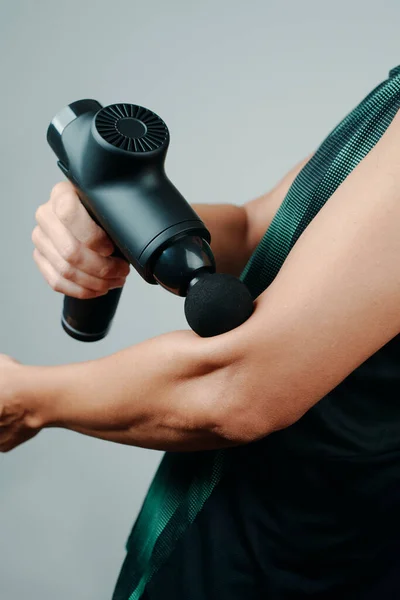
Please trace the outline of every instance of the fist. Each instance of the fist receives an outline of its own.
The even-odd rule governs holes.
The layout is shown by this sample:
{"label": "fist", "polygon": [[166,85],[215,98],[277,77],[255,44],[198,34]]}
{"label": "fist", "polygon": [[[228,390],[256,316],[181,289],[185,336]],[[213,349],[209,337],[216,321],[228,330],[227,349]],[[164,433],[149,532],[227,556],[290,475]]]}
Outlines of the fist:
{"label": "fist", "polygon": [[53,290],[75,298],[88,299],[107,294],[110,289],[123,286],[130,269],[129,263],[118,257],[111,256],[115,248],[107,234],[95,223],[82,204],[72,184],[66,181],[58,183],[53,189],[48,202],[38,207],[35,215],[37,224],[32,233],[32,240],[34,244],[33,258],[42,274]]}
{"label": "fist", "polygon": [[7,452],[12,449],[35,436],[40,430],[40,422],[35,413],[34,407],[30,406],[26,400],[22,391],[22,387],[21,382],[23,378],[21,369],[25,368],[18,361],[4,354],[0,354],[0,452]]}

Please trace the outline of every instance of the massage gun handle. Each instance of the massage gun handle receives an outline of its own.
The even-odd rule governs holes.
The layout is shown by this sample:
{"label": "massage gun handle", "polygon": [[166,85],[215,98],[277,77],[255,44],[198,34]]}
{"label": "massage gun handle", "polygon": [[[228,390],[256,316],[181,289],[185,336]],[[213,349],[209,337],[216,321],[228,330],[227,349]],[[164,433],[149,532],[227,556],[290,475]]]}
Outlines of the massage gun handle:
{"label": "massage gun handle", "polygon": [[[65,295],[61,320],[62,326],[68,335],[77,340],[87,342],[98,341],[104,338],[108,332],[117,309],[123,287],[110,290],[106,295],[90,299],[79,299]],[[83,202],[92,219],[101,227],[100,224],[87,205]],[[126,260],[126,259],[117,247],[111,256],[117,256]]]}
{"label": "massage gun handle", "polygon": [[62,325],[65,331],[73,338],[84,342],[97,341],[103,339],[107,334],[116,311],[123,287],[110,290],[106,295],[84,300],[68,296],[64,296],[64,302],[62,316]]}

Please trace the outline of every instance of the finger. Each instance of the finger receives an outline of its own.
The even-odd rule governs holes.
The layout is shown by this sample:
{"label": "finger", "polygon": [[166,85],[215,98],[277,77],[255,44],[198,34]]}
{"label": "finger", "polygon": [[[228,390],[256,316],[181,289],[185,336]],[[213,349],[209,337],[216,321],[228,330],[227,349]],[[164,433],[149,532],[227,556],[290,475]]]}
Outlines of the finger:
{"label": "finger", "polygon": [[0,439],[2,434],[7,428],[8,428],[15,422],[16,418],[14,414],[11,414],[7,415],[1,415],[0,422]]}
{"label": "finger", "polygon": [[8,425],[9,426],[5,426],[0,429],[0,445],[7,444],[12,438],[15,435],[14,430],[15,432],[15,427],[13,428],[12,426]]}
{"label": "finger", "polygon": [[[81,242],[77,240],[62,222],[58,218],[50,208],[43,205],[42,210],[38,210],[36,214],[36,218],[40,227],[52,243],[60,256],[67,262],[76,268],[83,272],[101,279],[121,277],[126,277],[130,270],[129,264],[124,260],[118,257],[105,257],[93,250],[84,246]],[[48,258],[46,254],[42,253]]]}
{"label": "finger", "polygon": [[40,271],[53,290],[75,298],[84,299],[88,299],[98,297],[106,294],[108,291],[94,291],[83,287],[73,282],[62,277],[42,254],[35,248],[33,253],[33,257]]}
{"label": "finger", "polygon": [[19,361],[16,359],[15,358],[3,353],[0,353],[0,361],[2,361],[15,364],[19,364]]}
{"label": "finger", "polygon": [[123,286],[125,282],[126,277],[119,277],[102,279],[88,274],[75,267],[64,259],[59,253],[42,229],[38,226],[34,230],[32,234],[32,240],[42,256],[44,256],[59,275],[65,279],[69,280],[85,288],[95,291],[107,291],[110,289]]}
{"label": "finger", "polygon": [[110,256],[115,248],[111,240],[104,230],[95,222],[81,202],[74,186],[69,182],[61,182],[52,189],[49,203],[54,213],[72,234],[87,247],[104,256]]}
{"label": "finger", "polygon": [[11,435],[6,439],[4,441],[0,441],[0,452],[5,453],[10,451],[15,448],[19,445],[31,439],[37,435],[38,431],[27,431],[27,432],[15,434],[15,433]]}

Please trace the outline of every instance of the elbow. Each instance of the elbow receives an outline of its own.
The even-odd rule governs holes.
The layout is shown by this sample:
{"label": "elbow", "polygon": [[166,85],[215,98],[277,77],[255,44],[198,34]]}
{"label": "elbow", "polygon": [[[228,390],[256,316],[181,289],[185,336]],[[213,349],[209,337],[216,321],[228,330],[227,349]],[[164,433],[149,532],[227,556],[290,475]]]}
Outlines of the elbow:
{"label": "elbow", "polygon": [[[248,444],[260,440],[274,432],[292,426],[305,412],[309,402],[299,401],[299,390],[294,394],[292,385],[287,386],[287,381],[282,382],[281,377],[274,377],[272,372],[266,373],[264,359],[262,366],[259,360],[254,360],[253,353],[245,351],[246,345],[232,343],[221,348],[215,341],[216,350],[208,353],[208,362],[212,356],[212,365],[202,369],[197,375],[195,385],[191,387],[191,393],[185,396],[190,398],[191,425],[200,430],[206,430],[224,446],[235,446]],[[208,350],[215,348],[208,342]],[[200,360],[198,364],[207,364]]]}
{"label": "elbow", "polygon": [[294,423],[290,419],[285,420],[281,419],[278,421],[272,418],[267,414],[260,415],[244,402],[241,406],[236,406],[230,413],[219,419],[218,423],[214,428],[214,432],[220,438],[224,440],[227,445],[235,446],[248,444],[259,440],[266,437],[272,433],[290,426]]}
{"label": "elbow", "polygon": [[222,440],[224,445],[229,446],[245,445],[261,439],[280,429],[290,426],[294,421],[286,414],[274,410],[275,401],[261,390],[263,386],[258,386],[253,382],[247,381],[246,376],[239,381],[238,371],[229,375],[229,368],[226,377],[225,385],[221,386],[219,395],[213,394],[212,406],[209,406],[211,417],[207,425],[212,427],[212,433]]}
{"label": "elbow", "polygon": [[239,371],[231,365],[224,366],[202,375],[191,382],[190,387],[184,386],[181,390],[183,398],[190,398],[190,402],[179,403],[178,413],[174,415],[173,427],[182,430],[190,431],[210,435],[211,439],[218,440],[218,446],[223,447],[235,446],[249,443],[267,435],[274,430],[266,415],[262,419],[254,408],[256,404],[252,400],[253,393],[243,381],[239,382]]}
{"label": "elbow", "polygon": [[285,411],[273,409],[276,405],[273,398],[265,397],[263,403],[258,403],[257,398],[251,394],[239,397],[232,404],[228,410],[220,409],[218,417],[214,419],[214,427],[213,432],[228,445],[235,446],[248,444],[259,440],[266,437],[275,432],[289,427],[295,423],[302,415],[295,415],[290,411]]}
{"label": "elbow", "polygon": [[255,442],[277,431],[288,428],[301,418],[306,411],[304,408],[300,409],[292,394],[288,395],[279,392],[271,385],[269,389],[265,384],[265,377],[261,381],[256,377],[252,377],[252,371],[246,366],[242,369],[236,365],[233,370],[229,367],[224,369],[224,384],[219,387],[220,391],[218,395],[213,394],[213,406],[209,408],[213,417],[209,423],[212,423],[213,433],[223,440],[226,445],[236,446]]}
{"label": "elbow", "polygon": [[254,422],[251,415],[246,411],[241,414],[237,409],[235,411],[227,415],[222,419],[218,423],[214,428],[213,433],[217,435],[223,441],[225,446],[237,446],[249,444],[265,437],[272,433],[273,429],[265,421],[261,424],[260,422]]}

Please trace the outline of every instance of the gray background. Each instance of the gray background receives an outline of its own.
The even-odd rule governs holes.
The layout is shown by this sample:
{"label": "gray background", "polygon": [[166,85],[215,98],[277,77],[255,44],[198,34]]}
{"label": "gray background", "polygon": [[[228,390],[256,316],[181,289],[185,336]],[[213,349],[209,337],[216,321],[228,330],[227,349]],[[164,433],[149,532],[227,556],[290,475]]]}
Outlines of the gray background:
{"label": "gray background", "polygon": [[[209,0],[196,3],[186,0],[98,1],[0,0],[0,62],[1,76],[0,117],[0,169],[1,317],[0,350],[27,364],[60,364],[96,358],[169,330],[186,327],[181,300],[156,287],[146,285],[133,271],[126,285],[113,327],[106,341],[87,346],[68,338],[59,325],[62,297],[48,288],[33,261],[31,235],[36,207],[47,200],[51,187],[62,177],[44,137],[49,120],[63,105],[88,96],[103,103],[130,102],[145,105],[161,115],[172,133],[167,168],[170,177],[190,202],[230,202],[239,204],[268,190],[291,166],[315,148],[329,130],[400,61],[398,30],[400,7],[398,0],[368,0],[325,2],[320,0],[260,1]],[[103,442],[60,430],[46,431],[11,453],[0,457],[0,600],[71,600],[109,600],[124,554],[124,543],[160,457],[160,453]]]}

